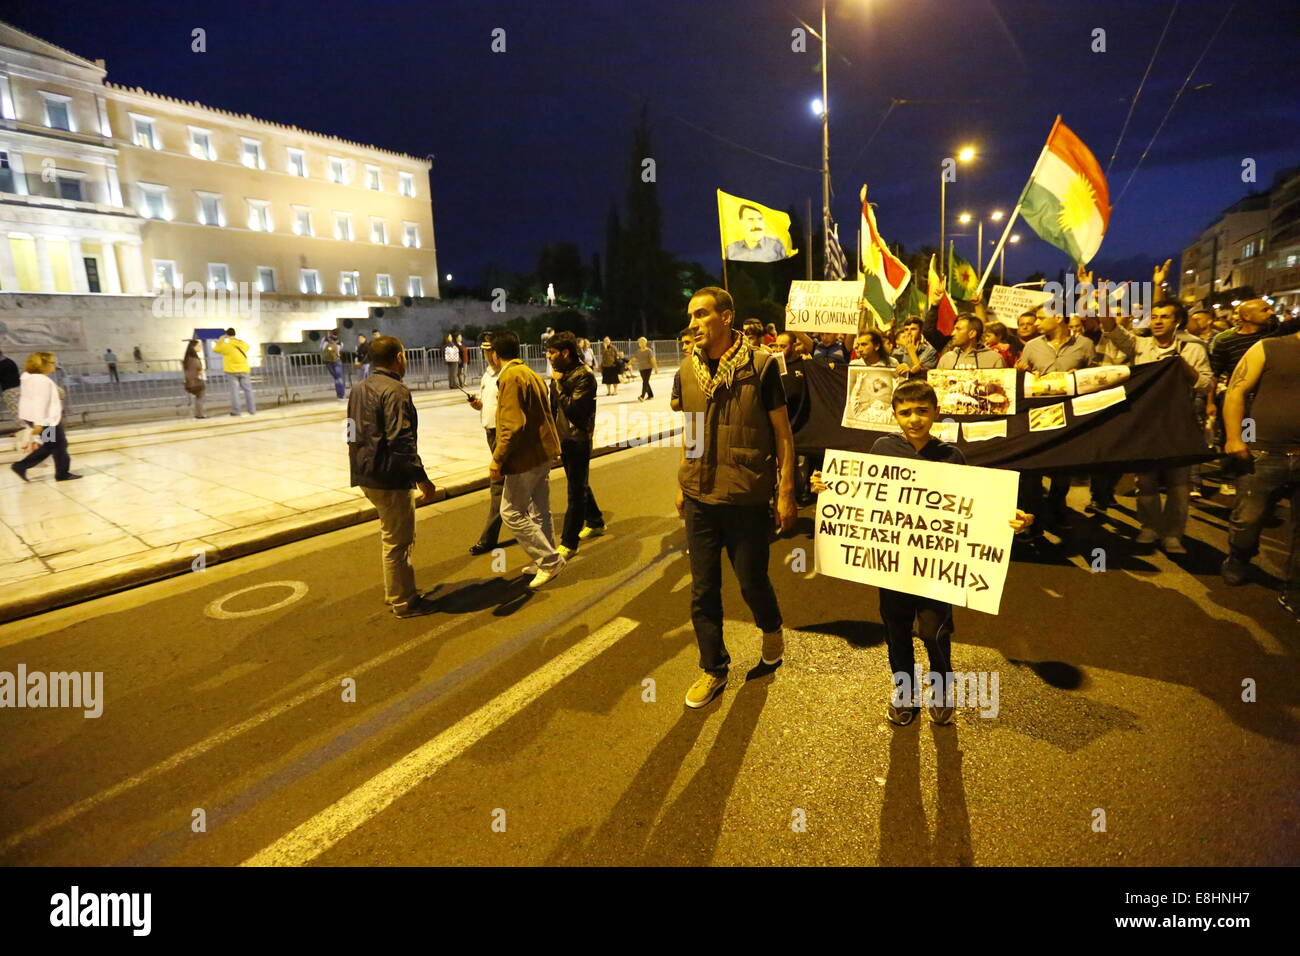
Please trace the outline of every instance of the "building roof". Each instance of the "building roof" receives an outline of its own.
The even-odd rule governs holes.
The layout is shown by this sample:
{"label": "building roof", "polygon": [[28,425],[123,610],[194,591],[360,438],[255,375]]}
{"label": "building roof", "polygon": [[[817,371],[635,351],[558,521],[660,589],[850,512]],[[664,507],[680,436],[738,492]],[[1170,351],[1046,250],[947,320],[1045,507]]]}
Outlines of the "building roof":
{"label": "building roof", "polygon": [[6,22],[0,20],[0,45],[22,50],[44,56],[87,69],[104,72],[105,68],[102,61],[91,61],[29,33]]}

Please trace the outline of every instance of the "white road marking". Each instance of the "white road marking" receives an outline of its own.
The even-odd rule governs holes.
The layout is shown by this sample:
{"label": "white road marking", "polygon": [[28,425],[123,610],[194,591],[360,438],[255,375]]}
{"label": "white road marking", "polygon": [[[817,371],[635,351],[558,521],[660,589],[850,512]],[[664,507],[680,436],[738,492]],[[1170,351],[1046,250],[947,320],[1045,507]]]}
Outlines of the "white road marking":
{"label": "white road marking", "polygon": [[548,691],[609,648],[637,626],[637,622],[619,616],[500,695],[329,806],[247,860],[242,866],[296,866],[305,864],[326,852],[524,709]]}
{"label": "white road marking", "polygon": [[[299,600],[308,593],[308,586],[305,582],[285,580],[259,584],[241,589],[214,600],[208,604],[204,611],[205,616],[221,620],[229,620],[249,617],[271,612],[287,606]],[[289,587],[292,593],[281,601],[264,607],[243,611],[227,611],[224,607],[225,603],[238,596],[255,591],[275,587]]]}

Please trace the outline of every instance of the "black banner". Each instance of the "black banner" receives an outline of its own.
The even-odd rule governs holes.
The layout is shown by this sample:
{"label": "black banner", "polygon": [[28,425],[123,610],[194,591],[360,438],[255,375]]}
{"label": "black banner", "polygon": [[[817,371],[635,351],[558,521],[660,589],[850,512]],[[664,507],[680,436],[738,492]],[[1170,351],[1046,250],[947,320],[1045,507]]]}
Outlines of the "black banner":
{"label": "black banner", "polygon": [[[1189,383],[1175,360],[1133,367],[1125,387],[1128,399],[1092,414],[1074,416],[1070,398],[1024,398],[1024,372],[1017,372],[1016,414],[1007,416],[971,415],[942,415],[939,419],[969,422],[1001,420],[1007,422],[1007,436],[974,442],[956,441],[970,465],[1029,471],[1142,471],[1204,461],[1214,456],[1207,448],[1197,421]],[[828,448],[866,452],[883,433],[841,426],[847,391],[847,368],[806,359],[798,364],[804,394],[794,438],[798,453],[816,452]],[[1065,401],[1066,427],[1047,431],[1029,431],[1029,410]]]}

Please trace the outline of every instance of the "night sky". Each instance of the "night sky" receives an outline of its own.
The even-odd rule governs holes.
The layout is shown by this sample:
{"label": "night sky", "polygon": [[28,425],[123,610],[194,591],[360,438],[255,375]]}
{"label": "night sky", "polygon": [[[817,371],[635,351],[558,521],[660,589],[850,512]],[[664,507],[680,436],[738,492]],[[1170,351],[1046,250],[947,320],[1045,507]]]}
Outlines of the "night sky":
{"label": "night sky", "polygon": [[[821,7],[811,0],[569,0],[565,2],[159,3],[135,0],[130,5],[73,2],[29,5],[2,18],[86,58],[107,60],[108,80],[420,156],[433,154],[432,195],[441,271],[474,283],[485,265],[531,270],[542,243],[576,241],[587,259],[602,247],[608,205],[624,195],[632,127],[641,102],[648,103],[668,250],[718,271],[716,187],[782,209],[820,203],[820,125],[809,104],[820,91],[817,41],[803,55],[790,51],[798,17],[816,25]],[[856,190],[867,181],[884,238],[914,248],[938,239],[940,160],[970,142],[980,155],[948,189],[951,235],[958,210],[1011,209],[1058,111],[1107,167],[1132,97],[1174,2],[1078,2],[1063,0],[832,0],[829,4],[832,209],[847,247],[856,229]],[[1227,205],[1300,160],[1296,3],[1182,0],[1156,59],[1108,179],[1115,213],[1095,266],[1100,276],[1148,278],[1131,272],[1149,260],[1177,254]],[[1067,258],[1021,225],[1022,244],[1007,256],[1009,282],[1040,269],[1054,277]],[[1122,200],[1118,196],[1182,83],[1231,5],[1231,13]],[[193,27],[207,29],[207,53],[189,52]],[[491,30],[507,30],[507,53],[490,52]],[[1240,179],[1244,157],[1257,160],[1257,186]],[[1106,29],[1107,53],[1091,52],[1093,29]],[[974,261],[975,238],[958,238],[958,251]],[[909,101],[880,123],[893,98]]]}

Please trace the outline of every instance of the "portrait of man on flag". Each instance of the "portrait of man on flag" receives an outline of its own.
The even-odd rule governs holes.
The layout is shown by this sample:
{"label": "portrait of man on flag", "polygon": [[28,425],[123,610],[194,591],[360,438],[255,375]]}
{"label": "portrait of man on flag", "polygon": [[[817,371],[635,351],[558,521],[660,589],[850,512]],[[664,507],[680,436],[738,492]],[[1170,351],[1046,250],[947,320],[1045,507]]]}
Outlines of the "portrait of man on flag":
{"label": "portrait of man on flag", "polygon": [[789,216],[760,204],[734,196],[718,190],[719,222],[724,259],[735,261],[762,262],[778,262],[797,253],[791,247]]}

